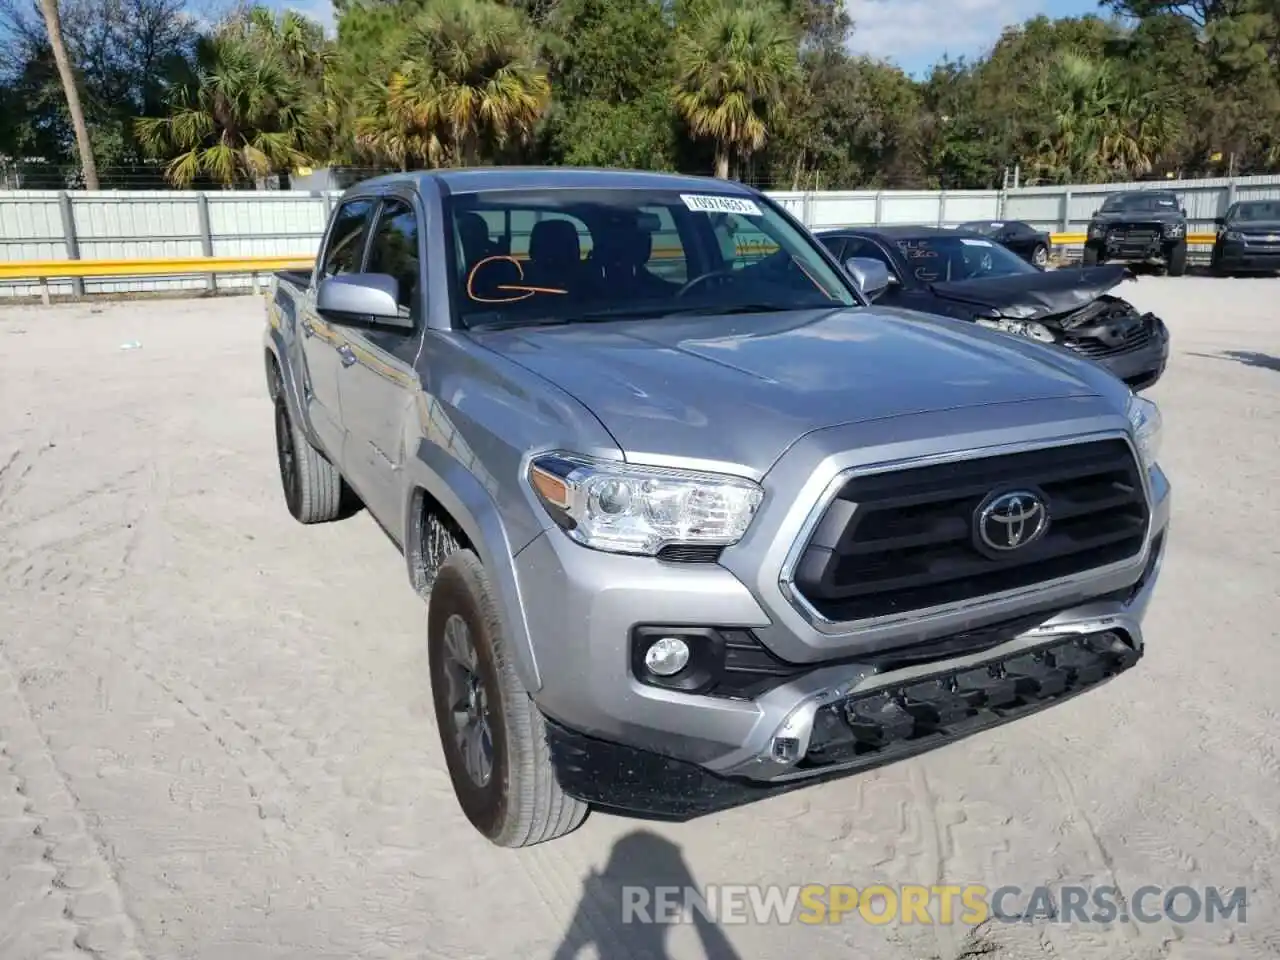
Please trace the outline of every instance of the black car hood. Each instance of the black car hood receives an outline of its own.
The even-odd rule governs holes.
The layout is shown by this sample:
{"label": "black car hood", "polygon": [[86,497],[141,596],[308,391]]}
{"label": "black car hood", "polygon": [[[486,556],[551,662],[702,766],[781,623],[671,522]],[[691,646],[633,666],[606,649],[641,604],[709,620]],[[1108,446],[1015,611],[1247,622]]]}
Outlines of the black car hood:
{"label": "black car hood", "polygon": [[989,308],[995,313],[1016,319],[1029,320],[1068,313],[1090,303],[1134,275],[1124,265],[1104,265],[1100,266],[1020,274],[1010,276],[935,283],[931,285],[932,292],[941,298]]}

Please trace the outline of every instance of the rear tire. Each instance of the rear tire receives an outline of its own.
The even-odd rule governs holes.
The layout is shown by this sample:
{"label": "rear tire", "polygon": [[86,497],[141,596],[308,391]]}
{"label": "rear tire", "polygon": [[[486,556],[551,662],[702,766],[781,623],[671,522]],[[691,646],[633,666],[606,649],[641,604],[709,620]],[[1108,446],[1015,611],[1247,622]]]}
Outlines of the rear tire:
{"label": "rear tire", "polygon": [[1167,276],[1178,277],[1185,275],[1187,264],[1187,244],[1183,242],[1169,248],[1167,252]]}
{"label": "rear tire", "polygon": [[278,461],[283,491],[290,514],[301,523],[309,524],[333,521],[342,515],[344,483],[338,471],[319,451],[314,448],[290,416],[285,398],[281,393],[275,402],[275,429]]}
{"label": "rear tire", "polygon": [[428,649],[433,703],[445,759],[458,803],[473,826],[495,845],[513,849],[558,838],[578,828],[588,813],[587,805],[563,793],[552,766],[544,720],[516,674],[487,575],[475,552],[460,548],[440,568],[431,591],[428,610]]}
{"label": "rear tire", "polygon": [[1083,253],[1082,261],[1085,266],[1090,266],[1097,265],[1103,262],[1102,258],[1099,251],[1096,247],[1086,244]]}

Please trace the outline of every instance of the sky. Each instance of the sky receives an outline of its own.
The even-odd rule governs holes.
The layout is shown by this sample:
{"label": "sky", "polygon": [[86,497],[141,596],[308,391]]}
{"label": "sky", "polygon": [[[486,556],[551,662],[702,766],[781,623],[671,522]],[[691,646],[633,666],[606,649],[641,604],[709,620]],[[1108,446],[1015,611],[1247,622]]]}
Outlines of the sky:
{"label": "sky", "polygon": [[[944,55],[971,57],[985,53],[994,43],[1003,28],[1041,14],[1058,17],[1100,12],[1098,0],[845,0],[855,24],[852,43],[854,51],[893,61],[909,73],[919,76]],[[333,20],[331,0],[269,0],[275,7],[296,9],[332,28]]]}

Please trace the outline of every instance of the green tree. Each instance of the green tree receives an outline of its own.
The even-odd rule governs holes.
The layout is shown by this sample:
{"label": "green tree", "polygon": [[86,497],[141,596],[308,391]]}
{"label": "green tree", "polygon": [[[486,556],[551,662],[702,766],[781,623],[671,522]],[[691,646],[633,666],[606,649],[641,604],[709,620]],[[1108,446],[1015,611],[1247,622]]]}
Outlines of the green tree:
{"label": "green tree", "polygon": [[405,162],[416,161],[473,165],[528,142],[551,97],[547,72],[538,60],[535,41],[526,18],[519,11],[485,0],[431,0],[411,25],[403,49],[403,60],[388,77],[367,88],[360,101],[365,109],[356,124],[361,143],[372,153]]}
{"label": "green tree", "polygon": [[275,27],[268,32],[257,15],[236,19],[198,41],[193,62],[179,66],[168,91],[166,116],[139,119],[136,133],[151,155],[169,160],[165,176],[180,188],[203,176],[224,185],[249,182],[311,162],[322,153],[325,136],[319,125],[323,113],[306,81],[296,73],[280,45]]}
{"label": "green tree", "polygon": [[734,159],[740,164],[765,146],[789,85],[798,80],[798,42],[783,12],[769,4],[736,5],[730,0],[723,1],[695,13],[692,23],[676,36],[677,81],[674,92],[675,106],[694,136],[709,139],[715,144],[715,176],[728,179]]}

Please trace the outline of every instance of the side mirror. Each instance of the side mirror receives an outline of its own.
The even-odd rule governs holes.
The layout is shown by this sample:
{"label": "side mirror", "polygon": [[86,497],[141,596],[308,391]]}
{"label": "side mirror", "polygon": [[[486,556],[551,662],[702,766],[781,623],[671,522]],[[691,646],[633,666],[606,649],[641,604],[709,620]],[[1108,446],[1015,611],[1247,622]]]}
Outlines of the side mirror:
{"label": "side mirror", "polygon": [[1101,210],[1095,209],[1090,216],[1095,218],[1099,215],[1100,211]]}
{"label": "side mirror", "polygon": [[396,278],[386,274],[372,273],[354,273],[325,278],[321,282],[317,292],[316,309],[320,314],[339,320],[360,321],[408,329],[413,327],[412,318],[403,314],[399,305],[399,284]]}
{"label": "side mirror", "polygon": [[1185,207],[1181,207],[1181,213],[1183,217],[1187,217],[1188,215],[1187,211]]}
{"label": "side mirror", "polygon": [[872,258],[852,257],[845,261],[845,269],[864,296],[870,301],[874,301],[888,289],[893,280],[888,268],[883,262]]}

